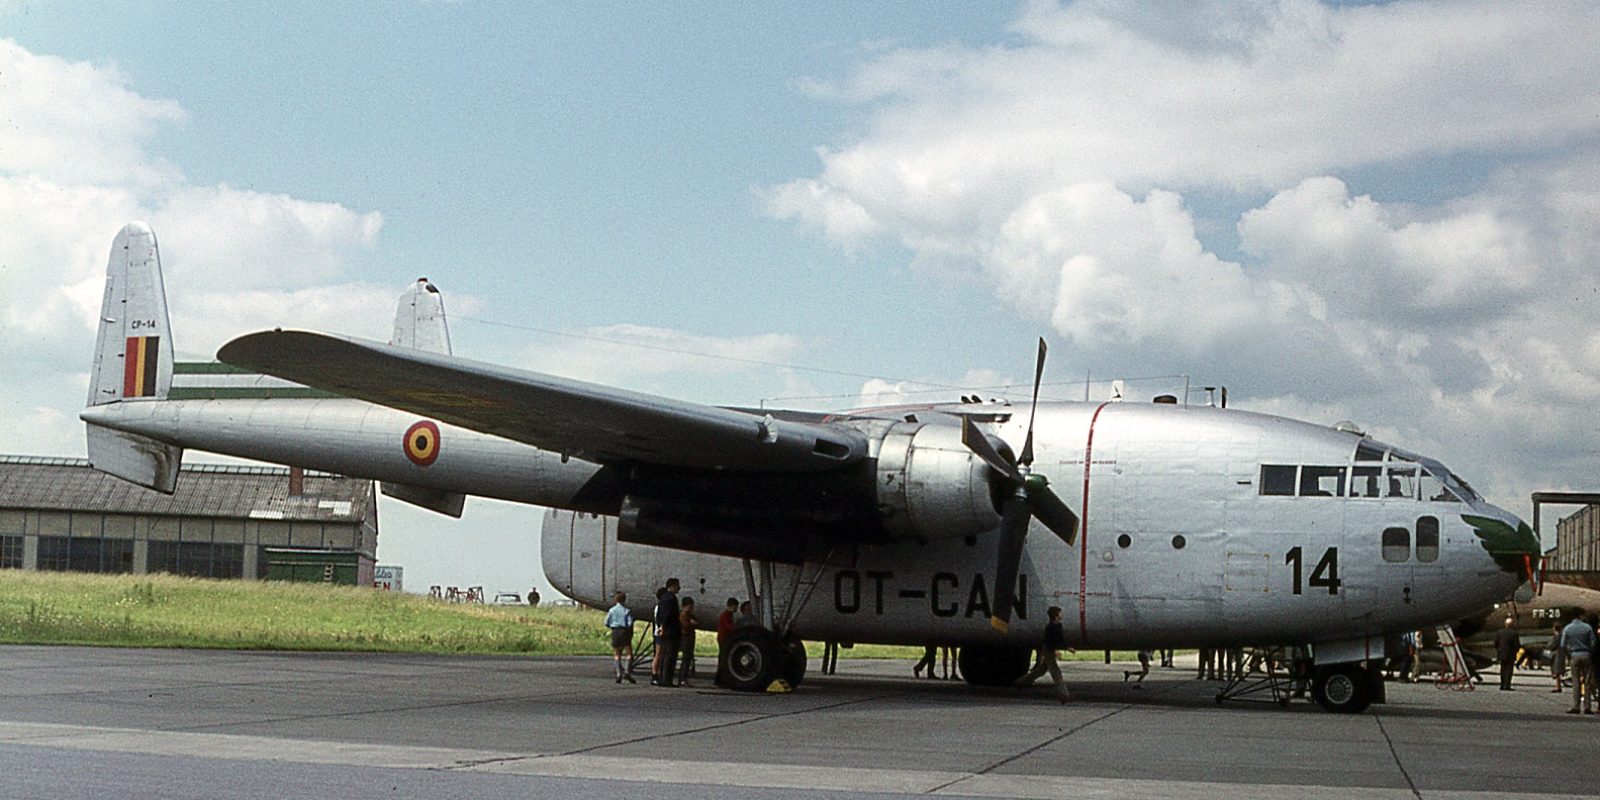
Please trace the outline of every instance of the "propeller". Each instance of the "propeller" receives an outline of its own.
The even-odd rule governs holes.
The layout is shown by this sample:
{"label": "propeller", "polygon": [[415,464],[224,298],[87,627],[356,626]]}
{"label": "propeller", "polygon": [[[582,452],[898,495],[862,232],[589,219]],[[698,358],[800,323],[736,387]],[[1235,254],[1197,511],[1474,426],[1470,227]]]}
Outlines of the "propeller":
{"label": "propeller", "polygon": [[991,480],[999,497],[1001,517],[990,625],[1002,633],[1007,632],[1015,599],[1016,580],[1025,539],[1031,519],[1036,518],[1070,547],[1075,543],[1079,518],[1053,491],[1046,476],[1032,472],[1034,434],[1033,429],[1039,391],[1047,350],[1046,342],[1041,337],[1039,344],[1033,393],[1025,442],[1020,456],[1013,460],[1001,453],[1003,445],[979,430],[969,417],[962,417],[962,443],[992,469]]}

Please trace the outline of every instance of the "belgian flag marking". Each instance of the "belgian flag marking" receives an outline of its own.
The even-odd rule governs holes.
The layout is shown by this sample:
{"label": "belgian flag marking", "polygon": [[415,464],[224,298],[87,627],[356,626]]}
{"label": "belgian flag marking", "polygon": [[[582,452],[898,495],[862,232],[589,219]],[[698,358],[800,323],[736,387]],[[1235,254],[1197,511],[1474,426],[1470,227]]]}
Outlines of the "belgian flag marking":
{"label": "belgian flag marking", "polygon": [[124,396],[129,398],[152,397],[156,395],[159,357],[159,336],[126,337],[124,373]]}
{"label": "belgian flag marking", "polygon": [[405,454],[413,463],[424,467],[433,464],[439,454],[440,432],[437,424],[431,421],[420,421],[410,426],[405,433],[403,442]]}

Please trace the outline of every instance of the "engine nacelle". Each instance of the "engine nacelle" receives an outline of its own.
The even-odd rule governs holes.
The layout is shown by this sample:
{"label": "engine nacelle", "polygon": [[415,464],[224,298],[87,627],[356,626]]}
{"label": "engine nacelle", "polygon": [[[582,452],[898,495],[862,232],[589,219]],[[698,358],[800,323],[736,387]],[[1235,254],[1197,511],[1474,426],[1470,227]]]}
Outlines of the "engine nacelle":
{"label": "engine nacelle", "polygon": [[955,426],[902,422],[892,425],[882,439],[877,462],[877,498],[886,533],[893,538],[922,540],[958,538],[980,534],[995,529],[1001,520],[991,493],[989,467],[961,442],[961,430]]}

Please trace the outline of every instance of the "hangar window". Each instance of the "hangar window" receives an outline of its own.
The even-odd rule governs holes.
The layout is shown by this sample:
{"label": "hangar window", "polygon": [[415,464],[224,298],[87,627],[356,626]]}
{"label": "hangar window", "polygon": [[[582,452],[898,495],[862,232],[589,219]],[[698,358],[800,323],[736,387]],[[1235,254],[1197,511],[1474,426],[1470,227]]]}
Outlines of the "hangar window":
{"label": "hangar window", "polygon": [[148,571],[195,577],[236,578],[242,576],[243,546],[235,544],[214,544],[207,542],[165,542],[151,541],[148,552]]}
{"label": "hangar window", "polygon": [[9,568],[19,568],[23,567],[24,538],[20,535],[6,535],[0,537],[0,569]]}
{"label": "hangar window", "polygon": [[1439,555],[1439,537],[1440,527],[1438,519],[1432,516],[1422,516],[1417,519],[1417,539],[1416,543],[1417,561],[1425,563],[1430,563],[1436,561]]}
{"label": "hangar window", "polygon": [[1261,469],[1260,494],[1278,496],[1293,496],[1295,487],[1298,467],[1291,465],[1263,465]]}
{"label": "hangar window", "polygon": [[1304,496],[1343,496],[1345,492],[1345,479],[1346,471],[1344,467],[1320,466],[1305,466],[1300,469],[1299,495]]}
{"label": "hangar window", "polygon": [[178,574],[178,553],[177,542],[153,540],[149,542],[147,553],[147,571],[151,573],[162,572],[172,574]]}
{"label": "hangar window", "polygon": [[1404,562],[1409,559],[1410,545],[1410,531],[1402,527],[1391,527],[1385,529],[1382,534],[1382,556],[1385,561],[1395,563]]}
{"label": "hangar window", "polygon": [[65,536],[39,536],[38,541],[38,559],[37,568],[42,571],[65,571],[69,569],[70,557],[70,539]]}
{"label": "hangar window", "polygon": [[101,571],[111,573],[131,573],[133,569],[133,541],[129,539],[107,539],[104,544],[105,548]]}

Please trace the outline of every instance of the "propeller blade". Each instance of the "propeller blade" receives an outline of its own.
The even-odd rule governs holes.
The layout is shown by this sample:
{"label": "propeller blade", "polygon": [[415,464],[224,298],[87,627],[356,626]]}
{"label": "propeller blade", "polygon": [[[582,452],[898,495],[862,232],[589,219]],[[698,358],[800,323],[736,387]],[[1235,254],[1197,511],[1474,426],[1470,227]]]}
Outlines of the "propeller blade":
{"label": "propeller blade", "polygon": [[998,632],[1007,633],[1015,601],[1015,588],[1025,539],[1030,522],[1031,512],[1026,498],[1019,493],[1007,499],[1003,507],[997,551],[997,562],[992,599],[990,623]]}
{"label": "propeller blade", "polygon": [[1034,459],[1033,450],[1033,430],[1038,398],[1047,351],[1046,341],[1041,337],[1039,341],[1039,345],[1036,363],[1036,371],[1029,419],[1025,443],[1018,461],[1023,466],[1031,465]]}
{"label": "propeller blade", "polygon": [[1023,483],[1024,477],[1015,465],[1005,459],[994,447],[986,435],[979,431],[969,417],[962,417],[962,443],[994,470],[1019,485]]}
{"label": "propeller blade", "polygon": [[1024,485],[1024,489],[1029,509],[1036,518],[1060,538],[1067,546],[1073,546],[1076,540],[1079,518],[1049,487],[1048,480],[1042,475],[1030,473]]}

